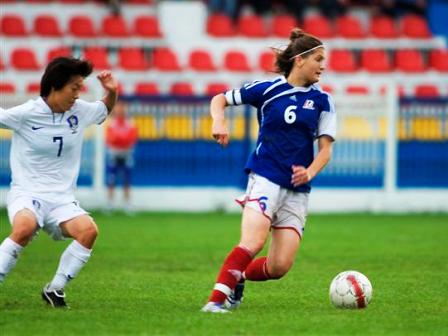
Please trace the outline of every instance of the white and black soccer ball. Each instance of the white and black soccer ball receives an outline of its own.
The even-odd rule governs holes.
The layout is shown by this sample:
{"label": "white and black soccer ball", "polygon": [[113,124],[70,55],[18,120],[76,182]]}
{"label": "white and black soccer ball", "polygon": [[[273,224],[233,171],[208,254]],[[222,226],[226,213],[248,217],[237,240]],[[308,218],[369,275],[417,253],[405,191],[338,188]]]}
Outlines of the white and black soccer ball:
{"label": "white and black soccer ball", "polygon": [[355,309],[365,308],[370,302],[372,298],[372,286],[369,280],[366,276],[359,272],[351,270],[352,271],[345,271],[340,273],[332,280],[329,292],[330,300],[334,306],[338,308]]}

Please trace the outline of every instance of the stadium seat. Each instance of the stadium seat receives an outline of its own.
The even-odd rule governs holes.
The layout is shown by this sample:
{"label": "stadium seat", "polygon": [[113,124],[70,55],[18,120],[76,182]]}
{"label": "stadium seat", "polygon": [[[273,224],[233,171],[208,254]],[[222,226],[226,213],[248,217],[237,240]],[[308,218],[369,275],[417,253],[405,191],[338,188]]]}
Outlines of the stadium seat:
{"label": "stadium seat", "polygon": [[40,82],[30,82],[32,83],[28,83],[26,87],[26,93],[31,94],[39,94],[40,92]]}
{"label": "stadium seat", "polygon": [[327,92],[331,94],[334,93],[334,89],[333,86],[326,84],[322,84],[321,87],[322,91]]}
{"label": "stadium seat", "polygon": [[10,62],[11,66],[17,70],[26,71],[35,71],[40,69],[40,66],[38,62],[35,54],[33,50],[28,48],[17,48],[12,51],[10,58]]}
{"label": "stadium seat", "polygon": [[119,50],[118,55],[118,63],[121,68],[125,70],[132,71],[143,71],[149,69],[149,64],[146,59],[143,50],[140,48],[134,48],[123,48]]}
{"label": "stadium seat", "polygon": [[223,83],[214,82],[212,83],[207,84],[205,92],[205,94],[209,96],[213,96],[218,94],[223,93],[229,90],[229,86],[227,84]]}
{"label": "stadium seat", "polygon": [[124,38],[129,36],[129,31],[127,27],[127,24],[123,16],[119,16],[109,15],[110,16],[105,16],[102,21],[102,33],[107,36],[109,37],[120,38]]}
{"label": "stadium seat", "polygon": [[360,39],[365,37],[366,35],[361,23],[356,17],[348,15],[344,15],[336,19],[336,25],[335,23],[336,30],[336,34],[342,37],[352,39]]}
{"label": "stadium seat", "polygon": [[35,34],[45,37],[61,37],[63,34],[59,26],[59,24],[55,16],[49,15],[40,15],[35,18],[34,22],[34,26],[33,30]]}
{"label": "stadium seat", "polygon": [[0,94],[14,94],[16,91],[15,85],[13,83],[1,82],[0,83]]}
{"label": "stadium seat", "polygon": [[138,36],[148,38],[161,38],[162,34],[160,30],[158,18],[155,16],[137,16],[134,21],[134,33]]}
{"label": "stadium seat", "polygon": [[288,15],[276,15],[272,17],[271,27],[271,31],[273,35],[279,37],[284,38],[288,38],[292,29],[296,27],[297,27],[297,22],[294,16]]}
{"label": "stadium seat", "polygon": [[0,29],[1,27],[1,33],[6,36],[15,37],[23,37],[28,35],[25,27],[25,23],[21,16],[16,15],[8,14],[2,17],[1,20]]}
{"label": "stadium seat", "polygon": [[385,50],[375,49],[365,49],[361,51],[361,67],[366,70],[370,72],[376,73],[383,72],[388,72],[392,71],[390,61],[387,54]]}
{"label": "stadium seat", "polygon": [[258,65],[261,70],[268,72],[274,72],[275,66],[275,55],[273,51],[272,50],[270,51],[265,51],[260,54],[259,59]]}
{"label": "stadium seat", "polygon": [[304,29],[306,32],[319,38],[330,38],[334,37],[334,31],[333,27],[331,23],[328,19],[323,16],[318,15],[309,16],[305,17],[304,24]]}
{"label": "stadium seat", "polygon": [[432,68],[438,71],[443,72],[448,72],[448,49],[438,49],[436,50],[431,50],[429,54],[429,63]]}
{"label": "stadium seat", "polygon": [[369,92],[370,91],[368,87],[363,85],[349,85],[345,88],[345,92],[349,94],[362,95],[367,95]]}
{"label": "stadium seat", "polygon": [[246,55],[242,52],[241,51],[231,50],[226,53],[224,57],[224,66],[226,70],[234,72],[246,72],[251,71]]}
{"label": "stadium seat", "polygon": [[437,86],[430,84],[420,84],[415,87],[414,92],[415,96],[418,97],[438,97],[440,96],[440,92]]}
{"label": "stadium seat", "polygon": [[221,14],[213,14],[208,16],[206,30],[208,34],[217,37],[231,37],[235,35],[235,30],[232,21],[228,16]]}
{"label": "stadium seat", "polygon": [[88,47],[84,49],[84,57],[92,63],[93,67],[97,70],[109,69],[112,67],[111,66],[108,59],[108,54],[107,50],[103,47]]}
{"label": "stadium seat", "polygon": [[217,69],[213,62],[211,54],[207,51],[198,49],[199,50],[194,50],[190,52],[189,59],[189,66],[192,70],[199,71],[216,71]]}
{"label": "stadium seat", "polygon": [[237,29],[239,34],[245,37],[254,38],[258,38],[267,37],[268,33],[266,28],[265,23],[262,17],[255,15],[244,15],[239,18],[237,25]]}
{"label": "stadium seat", "polygon": [[330,70],[337,72],[352,72],[357,71],[358,67],[356,63],[355,58],[352,52],[348,50],[344,49],[335,49],[330,52],[329,62],[329,66]]}
{"label": "stadium seat", "polygon": [[172,95],[189,96],[190,96],[194,95],[194,91],[192,86],[191,83],[187,82],[176,82],[171,85],[169,93]]}
{"label": "stadium seat", "polygon": [[176,55],[171,49],[167,48],[156,48],[153,52],[153,64],[155,68],[160,71],[180,71],[181,69]]}
{"label": "stadium seat", "polygon": [[423,17],[416,15],[405,15],[401,20],[401,26],[402,34],[407,37],[414,38],[427,38],[431,37],[431,33],[428,27],[427,21]]}
{"label": "stadium seat", "polygon": [[80,38],[92,38],[97,36],[97,32],[95,28],[94,24],[92,20],[89,16],[83,15],[77,15],[70,18],[69,23],[69,30],[70,34]]}
{"label": "stadium seat", "polygon": [[64,46],[61,47],[53,48],[47,51],[47,63],[51,61],[53,59],[57,57],[59,57],[66,56],[64,57],[71,56],[72,54],[71,48]]}
{"label": "stadium seat", "polygon": [[402,50],[397,50],[395,54],[395,62],[397,70],[402,71],[408,73],[421,72],[425,72],[426,68],[422,54],[418,50],[412,49],[404,49]]}
{"label": "stadium seat", "polygon": [[134,94],[139,95],[156,95],[160,94],[160,91],[158,86],[157,83],[151,82],[140,82],[135,84]]}
{"label": "stadium seat", "polygon": [[394,38],[398,37],[398,32],[395,23],[393,19],[387,16],[376,16],[371,19],[370,24],[370,32],[373,37],[378,38]]}
{"label": "stadium seat", "polygon": [[5,69],[5,65],[1,56],[0,57],[0,71],[3,71]]}

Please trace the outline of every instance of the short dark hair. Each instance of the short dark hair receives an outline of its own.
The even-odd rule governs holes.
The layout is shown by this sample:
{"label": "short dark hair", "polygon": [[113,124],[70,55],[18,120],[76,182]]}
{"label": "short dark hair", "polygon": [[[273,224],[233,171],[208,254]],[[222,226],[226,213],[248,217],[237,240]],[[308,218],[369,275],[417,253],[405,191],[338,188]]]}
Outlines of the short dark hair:
{"label": "short dark hair", "polygon": [[[294,63],[294,57],[301,53],[305,52],[323,44],[319,39],[312,35],[306,33],[299,28],[294,28],[290,34],[290,42],[284,50],[276,52],[276,72],[282,74],[287,78],[291,71]],[[307,53],[303,57],[307,57],[312,53]]]}
{"label": "short dark hair", "polygon": [[60,90],[68,83],[72,76],[80,75],[84,78],[88,77],[92,72],[93,68],[91,63],[89,61],[68,57],[57,57],[48,64],[41,79],[40,88],[40,97],[47,97],[50,93],[52,88],[55,90]]}

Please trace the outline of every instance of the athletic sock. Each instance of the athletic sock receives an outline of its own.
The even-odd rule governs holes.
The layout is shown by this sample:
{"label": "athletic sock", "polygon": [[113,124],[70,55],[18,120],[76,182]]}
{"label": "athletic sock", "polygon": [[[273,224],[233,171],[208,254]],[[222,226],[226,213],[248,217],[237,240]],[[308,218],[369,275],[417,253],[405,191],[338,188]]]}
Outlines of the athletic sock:
{"label": "athletic sock", "polygon": [[265,281],[271,279],[271,277],[269,274],[267,267],[267,257],[261,257],[252,261],[249,265],[244,272],[244,275],[245,279],[252,281]]}
{"label": "athletic sock", "polygon": [[0,283],[2,283],[7,275],[15,265],[17,261],[19,255],[23,248],[24,247],[14,241],[8,237],[4,240],[0,246]]}
{"label": "athletic sock", "polygon": [[75,278],[84,265],[88,260],[91,254],[92,250],[87,248],[83,246],[75,240],[66,248],[61,257],[59,265],[55,275],[51,283],[50,282],[49,290],[60,290],[64,288],[69,281]]}
{"label": "athletic sock", "polygon": [[226,258],[222,266],[215,285],[208,302],[213,302],[221,304],[225,301],[227,297],[235,287],[238,282],[242,279],[242,273],[250,263],[253,257],[251,252],[247,249],[237,245],[229,254]]}

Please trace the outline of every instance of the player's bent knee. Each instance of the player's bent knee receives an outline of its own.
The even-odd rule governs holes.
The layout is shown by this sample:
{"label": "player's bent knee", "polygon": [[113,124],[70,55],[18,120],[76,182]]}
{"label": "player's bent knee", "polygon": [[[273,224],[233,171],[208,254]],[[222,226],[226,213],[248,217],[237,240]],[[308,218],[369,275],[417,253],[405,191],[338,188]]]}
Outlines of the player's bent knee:
{"label": "player's bent knee", "polygon": [[286,275],[289,271],[291,268],[293,263],[288,262],[284,262],[279,264],[273,265],[267,270],[269,270],[269,274],[272,279],[279,279]]}
{"label": "player's bent knee", "polygon": [[31,212],[30,214],[26,213],[21,213],[24,215],[17,216],[14,218],[11,236],[13,240],[22,246],[26,244],[32,239],[37,228],[37,224],[33,214]]}

